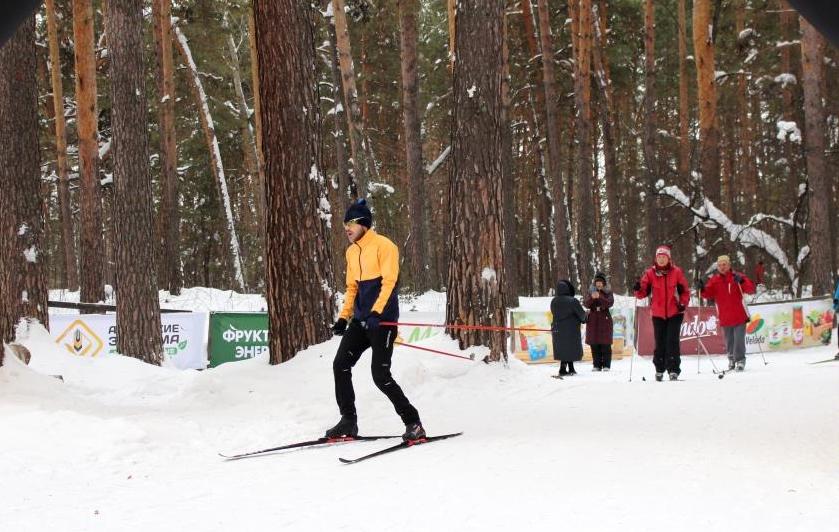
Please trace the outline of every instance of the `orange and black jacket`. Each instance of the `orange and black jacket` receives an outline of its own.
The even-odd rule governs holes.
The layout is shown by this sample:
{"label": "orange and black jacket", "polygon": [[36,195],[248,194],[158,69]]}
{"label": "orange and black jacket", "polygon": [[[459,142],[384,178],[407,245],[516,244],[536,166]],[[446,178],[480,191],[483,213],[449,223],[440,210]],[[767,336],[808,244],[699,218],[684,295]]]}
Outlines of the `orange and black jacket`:
{"label": "orange and black jacket", "polygon": [[373,312],[378,312],[383,321],[398,321],[399,315],[398,301],[399,253],[397,246],[390,240],[370,229],[358,240],[349,246],[346,252],[347,267],[346,276],[346,294],[343,307],[339,317],[348,320],[352,317],[359,320],[364,320]]}

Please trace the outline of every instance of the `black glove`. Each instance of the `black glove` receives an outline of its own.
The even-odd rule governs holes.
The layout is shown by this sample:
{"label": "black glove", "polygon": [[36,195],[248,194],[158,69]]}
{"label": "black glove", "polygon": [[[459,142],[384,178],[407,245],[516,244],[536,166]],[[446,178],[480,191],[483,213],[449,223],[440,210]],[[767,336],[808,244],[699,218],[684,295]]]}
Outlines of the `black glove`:
{"label": "black glove", "polygon": [[676,305],[679,312],[683,312],[686,310],[686,306],[680,302]]}
{"label": "black glove", "polygon": [[703,290],[705,286],[705,280],[701,278],[697,278],[699,279],[696,279],[694,285],[697,290]]}
{"label": "black glove", "polygon": [[683,294],[684,290],[683,286],[681,284],[677,284],[676,289],[677,293],[681,296]]}
{"label": "black glove", "polygon": [[739,284],[743,284],[744,282],[744,280],[742,276],[738,273],[734,273],[733,276],[734,281]]}
{"label": "black glove", "polygon": [[368,331],[374,331],[379,329],[380,323],[380,314],[374,311],[367,317],[364,323],[365,329]]}
{"label": "black glove", "polygon": [[334,334],[338,336],[343,336],[346,330],[347,326],[347,320],[343,318],[339,318],[333,325],[331,329]]}
{"label": "black glove", "polygon": [[636,292],[641,290],[641,285],[640,281],[636,281],[633,286],[633,290],[636,291]]}

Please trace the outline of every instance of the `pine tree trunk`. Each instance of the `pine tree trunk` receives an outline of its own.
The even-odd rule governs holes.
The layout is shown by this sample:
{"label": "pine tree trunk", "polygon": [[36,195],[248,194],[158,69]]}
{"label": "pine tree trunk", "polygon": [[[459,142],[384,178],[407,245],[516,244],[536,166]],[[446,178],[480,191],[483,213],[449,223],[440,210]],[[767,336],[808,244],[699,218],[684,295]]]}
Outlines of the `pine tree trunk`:
{"label": "pine tree trunk", "polygon": [[607,51],[608,47],[608,31],[605,1],[597,3],[597,10],[593,17],[595,33],[593,51],[593,62],[600,88],[602,108],[599,114],[603,135],[604,170],[608,208],[609,234],[609,260],[611,284],[615,291],[626,291],[626,257],[622,223],[623,204],[619,197],[619,184],[622,180],[619,171],[614,126],[620,122],[616,112]]}
{"label": "pine tree trunk", "polygon": [[159,273],[161,285],[174,295],[179,294],[182,286],[182,280],[180,262],[180,222],[178,197],[177,150],[175,131],[175,96],[171,17],[171,0],[153,0],[153,9],[156,51],[158,66],[158,82],[160,137],[161,174],[162,192],[160,212],[161,220],[161,265]]}
{"label": "pine tree trunk", "polygon": [[[452,160],[450,178],[451,201],[449,223],[451,230],[449,238],[450,256],[446,322],[498,326],[505,322],[503,241],[502,158],[504,124],[501,96],[503,29],[503,3],[498,1],[460,0],[456,24],[456,46],[458,51],[454,67],[453,98]],[[460,346],[485,345],[490,347],[492,360],[497,360],[506,352],[503,334],[457,330],[451,334],[459,340]]]}
{"label": "pine tree trunk", "polygon": [[114,177],[114,220],[117,291],[116,307],[117,350],[124,355],[131,356],[152,364],[161,364],[163,357],[160,314],[156,280],[153,210],[147,129],[148,123],[143,55],[143,2],[139,0],[110,0],[106,22],[106,29],[111,60],[110,71],[112,110]]}
{"label": "pine tree trunk", "polygon": [[[260,200],[263,202],[261,208],[263,213],[265,212],[265,193],[264,156],[262,140],[261,107],[259,92],[259,69],[258,56],[255,35],[255,27],[252,1],[248,11],[248,26],[249,48],[251,72],[251,90],[253,97],[253,113],[256,150],[260,172],[259,177]],[[264,225],[264,218],[259,222]]]}
{"label": "pine tree trunk", "polygon": [[577,163],[574,182],[576,206],[575,215],[579,257],[578,264],[580,281],[585,282],[593,276],[598,267],[598,261],[594,254],[594,235],[596,231],[595,221],[593,213],[595,208],[593,189],[596,185],[593,170],[592,118],[591,101],[591,53],[592,39],[591,0],[576,0],[580,3],[576,12],[578,19],[578,36],[575,49],[575,93],[577,153]]}
{"label": "pine tree trunk", "polygon": [[266,268],[269,323],[270,362],[276,364],[289,360],[299,351],[329,338],[329,326],[336,311],[331,289],[334,279],[329,250],[331,241],[326,223],[327,214],[320,207],[326,196],[325,182],[321,170],[318,86],[316,74],[313,11],[309,5],[295,0],[257,0],[253,3],[259,64],[273,67],[260,69],[260,95],[264,136],[267,213],[266,246]]}
{"label": "pine tree trunk", "polygon": [[344,0],[333,0],[333,19],[336,32],[339,63],[342,75],[342,86],[344,90],[344,98],[350,141],[351,154],[354,173],[353,178],[358,190],[359,197],[366,197],[368,192],[367,187],[370,170],[367,165],[361,121],[361,111],[359,105],[359,99],[346,17]]}
{"label": "pine tree trunk", "polygon": [[73,22],[76,83],[77,123],[80,178],[79,201],[80,223],[80,247],[81,301],[96,302],[104,300],[104,270],[106,259],[103,231],[101,188],[99,177],[99,156],[96,68],[93,0],[73,0]]}
{"label": "pine tree trunk", "polygon": [[[341,121],[347,111],[343,103],[343,86],[336,43],[337,39],[333,16],[329,18],[328,31],[330,67],[333,85],[333,96],[334,120],[333,135],[335,142],[335,161],[338,178],[340,205],[344,204],[349,199],[358,198],[358,193],[349,171],[346,154],[346,144],[343,126]],[[343,216],[343,212],[336,212],[337,220],[340,225]],[[332,0],[325,0],[326,4]]]}
{"label": "pine tree trunk", "polygon": [[424,176],[422,156],[421,122],[419,108],[419,79],[417,69],[417,45],[418,39],[416,18],[419,11],[419,0],[399,0],[399,16],[401,40],[401,60],[402,98],[407,177],[408,183],[408,211],[411,222],[407,245],[413,289],[417,292],[425,292],[429,287],[425,258],[428,254],[426,248],[424,194]]}
{"label": "pine tree trunk", "polygon": [[716,204],[720,202],[720,177],[719,132],[716,115],[717,105],[714,53],[711,31],[713,23],[711,16],[711,0],[695,0],[693,8],[693,39],[696,64],[698,91],[699,123],[699,151],[701,182],[704,196]]}
{"label": "pine tree trunk", "polygon": [[802,38],[801,42],[805,121],[806,156],[808,180],[808,198],[809,208],[808,233],[810,252],[810,261],[813,284],[812,295],[817,296],[832,293],[832,272],[833,245],[828,217],[836,215],[830,210],[831,185],[826,171],[825,158],[825,114],[821,87],[824,67],[824,40],[818,31],[805,19],[801,17]]}
{"label": "pine tree trunk", "polygon": [[225,236],[230,253],[229,258],[231,262],[235,282],[239,291],[246,292],[247,288],[244,275],[240,244],[235,225],[230,195],[223,164],[218,140],[213,119],[210,113],[208,101],[197,67],[194,61],[186,37],[177,25],[173,26],[175,42],[187,65],[189,72],[188,76],[199,111],[199,118],[204,134],[210,156],[211,166],[217,187],[225,221]]}
{"label": "pine tree trunk", "polygon": [[505,282],[501,289],[505,291],[505,300],[510,307],[518,307],[519,285],[519,277],[516,270],[516,258],[518,254],[518,246],[516,240],[516,210],[515,206],[516,196],[515,177],[513,171],[513,144],[512,131],[509,126],[511,114],[513,110],[510,91],[510,65],[509,36],[507,14],[507,8],[508,0],[504,0],[502,23],[502,79],[501,83],[502,121],[505,126],[502,130],[502,177],[503,237],[504,275]]}
{"label": "pine tree trunk", "polygon": [[67,156],[67,138],[65,124],[64,100],[59,52],[56,6],[54,0],[46,0],[46,9],[49,47],[51,83],[54,109],[56,152],[58,183],[59,217],[62,237],[62,258],[64,276],[62,286],[70,290],[76,290],[79,286],[73,226],[73,218],[71,212],[71,198],[69,182],[69,172]]}
{"label": "pine tree trunk", "polygon": [[41,200],[41,177],[39,165],[38,122],[38,94],[36,76],[36,57],[34,18],[27,18],[18,28],[14,34],[0,49],[0,126],[0,201],[0,316],[0,343],[13,341],[16,325],[21,318],[36,319],[48,328],[46,263],[43,246],[44,221]]}
{"label": "pine tree trunk", "polygon": [[[748,93],[748,77],[741,73],[738,77],[738,88],[737,92],[739,132],[738,136],[739,142],[739,153],[737,158],[738,168],[737,176],[740,184],[737,188],[742,191],[743,198],[744,218],[750,216],[755,213],[755,205],[757,194],[757,173],[755,159],[753,151],[753,141],[754,137],[750,109],[750,101]],[[738,0],[738,4],[735,8],[735,30],[738,36],[745,30],[746,4],[745,0]],[[741,52],[740,56],[745,60],[748,48],[747,43],[738,43]]]}
{"label": "pine tree trunk", "polygon": [[456,4],[457,0],[447,0],[447,13],[449,45],[449,68],[451,72],[454,67],[456,48],[456,40],[455,36],[456,22]]}
{"label": "pine tree trunk", "polygon": [[559,120],[554,62],[554,51],[551,33],[547,0],[538,0],[537,4],[542,58],[544,95],[546,115],[547,155],[545,162],[545,172],[547,180],[552,187],[554,209],[554,241],[556,256],[554,274],[560,278],[571,279],[568,209],[566,201],[566,193],[561,168]]}
{"label": "pine tree trunk", "polygon": [[644,7],[645,37],[644,104],[644,120],[643,149],[645,172],[645,200],[647,248],[651,250],[660,243],[663,233],[661,211],[655,191],[658,165],[656,136],[657,132],[656,85],[655,34],[655,7],[654,0],[645,0]]}
{"label": "pine tree trunk", "polygon": [[687,31],[686,0],[678,0],[678,40],[679,62],[679,143],[678,170],[680,181],[680,186],[687,188],[690,182],[690,155],[691,149],[689,125],[690,119],[689,85],[687,66]]}

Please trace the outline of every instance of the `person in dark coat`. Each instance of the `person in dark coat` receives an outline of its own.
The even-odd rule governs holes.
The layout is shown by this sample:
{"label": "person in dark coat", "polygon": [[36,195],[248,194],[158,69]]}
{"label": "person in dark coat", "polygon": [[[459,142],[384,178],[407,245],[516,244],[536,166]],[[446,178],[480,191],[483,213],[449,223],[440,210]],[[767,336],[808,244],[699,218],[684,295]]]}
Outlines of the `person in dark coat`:
{"label": "person in dark coat", "polygon": [[614,297],[608,285],[606,275],[598,271],[583,304],[588,310],[586,332],[586,343],[591,347],[593,363],[593,371],[610,371],[612,352],[613,324],[610,309],[614,303]]}
{"label": "person in dark coat", "polygon": [[557,377],[577,374],[572,363],[582,359],[583,353],[582,340],[580,332],[580,324],[586,322],[586,315],[580,303],[575,297],[575,289],[569,280],[560,280],[557,285],[555,297],[551,300],[551,310],[553,317],[551,326],[553,351],[554,359],[561,362]]}

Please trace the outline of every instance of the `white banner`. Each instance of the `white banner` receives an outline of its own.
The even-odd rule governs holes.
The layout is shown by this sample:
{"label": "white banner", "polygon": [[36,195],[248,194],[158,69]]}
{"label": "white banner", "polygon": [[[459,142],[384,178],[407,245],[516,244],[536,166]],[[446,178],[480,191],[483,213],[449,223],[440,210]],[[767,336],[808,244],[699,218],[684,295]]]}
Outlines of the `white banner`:
{"label": "white banner", "polygon": [[[116,353],[117,338],[116,333],[116,314],[50,314],[50,332],[55,342],[74,355],[95,357]],[[164,352],[168,364],[179,369],[203,369],[207,367],[207,358],[205,344],[208,317],[207,313],[166,313],[161,315]]]}
{"label": "white banner", "polygon": [[827,345],[831,342],[833,318],[832,300],[828,298],[814,298],[773,303],[749,305],[750,319],[746,328],[747,353],[755,353]]}

